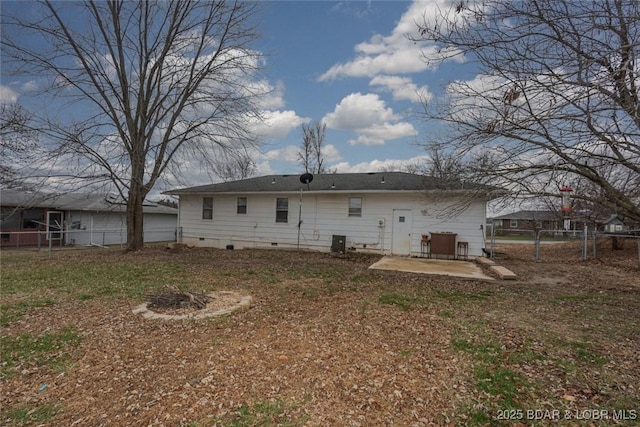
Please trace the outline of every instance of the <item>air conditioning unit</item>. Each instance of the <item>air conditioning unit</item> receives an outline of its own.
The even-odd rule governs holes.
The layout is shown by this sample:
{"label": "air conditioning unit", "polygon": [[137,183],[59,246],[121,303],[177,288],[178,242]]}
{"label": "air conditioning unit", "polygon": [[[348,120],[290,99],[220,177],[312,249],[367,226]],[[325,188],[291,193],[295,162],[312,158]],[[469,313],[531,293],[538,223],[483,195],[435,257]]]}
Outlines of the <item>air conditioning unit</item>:
{"label": "air conditioning unit", "polygon": [[346,251],[346,236],[340,235],[334,235],[332,236],[332,240],[331,251],[334,252],[341,253],[345,253]]}

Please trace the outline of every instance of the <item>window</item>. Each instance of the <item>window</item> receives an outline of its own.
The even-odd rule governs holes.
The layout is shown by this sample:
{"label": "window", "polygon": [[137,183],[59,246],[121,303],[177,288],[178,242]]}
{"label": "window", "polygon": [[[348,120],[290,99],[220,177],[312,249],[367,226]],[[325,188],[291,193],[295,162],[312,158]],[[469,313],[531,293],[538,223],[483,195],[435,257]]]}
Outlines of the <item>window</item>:
{"label": "window", "polygon": [[247,198],[245,197],[238,197],[237,200],[237,214],[246,214],[247,212]]}
{"label": "window", "polygon": [[361,217],[362,213],[362,198],[360,197],[349,197],[348,212],[348,216],[351,217]]}
{"label": "window", "polygon": [[288,223],[288,198],[277,198],[276,205],[276,222],[284,223]]}
{"label": "window", "polygon": [[518,226],[518,220],[516,219],[511,219],[510,222],[510,228],[517,228]]}
{"label": "window", "polygon": [[11,208],[9,208],[0,210],[0,228],[4,230],[7,229],[17,229],[21,228],[21,223],[20,212],[16,210]]}
{"label": "window", "polygon": [[40,209],[27,209],[23,211],[23,224],[22,228],[27,229],[42,229],[44,226],[44,211]]}
{"label": "window", "polygon": [[213,198],[211,197],[203,197],[202,214],[202,219],[206,220],[210,220],[213,219]]}

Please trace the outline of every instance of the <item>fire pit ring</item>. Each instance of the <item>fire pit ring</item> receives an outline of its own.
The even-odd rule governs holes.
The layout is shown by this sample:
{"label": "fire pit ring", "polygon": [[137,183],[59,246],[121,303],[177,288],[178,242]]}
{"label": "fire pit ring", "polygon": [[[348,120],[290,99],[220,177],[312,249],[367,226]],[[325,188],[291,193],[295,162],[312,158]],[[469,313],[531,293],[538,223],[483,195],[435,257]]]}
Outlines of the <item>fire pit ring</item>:
{"label": "fire pit ring", "polygon": [[133,314],[140,314],[146,319],[174,320],[191,319],[200,319],[227,315],[239,310],[246,310],[250,308],[252,299],[251,296],[243,296],[237,292],[227,291],[218,291],[207,294],[213,300],[207,306],[201,309],[195,309],[187,313],[180,314],[160,313],[149,308],[150,302],[145,302],[132,309]]}

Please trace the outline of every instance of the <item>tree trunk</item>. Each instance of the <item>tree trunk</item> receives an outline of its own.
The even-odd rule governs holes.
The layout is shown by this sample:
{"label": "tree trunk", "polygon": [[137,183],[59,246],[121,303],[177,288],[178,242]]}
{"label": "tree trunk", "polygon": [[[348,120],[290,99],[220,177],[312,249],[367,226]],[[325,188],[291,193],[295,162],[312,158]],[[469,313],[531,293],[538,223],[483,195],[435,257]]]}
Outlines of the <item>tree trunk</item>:
{"label": "tree trunk", "polygon": [[624,249],[624,239],[616,236],[612,236],[611,238],[612,244],[612,249],[615,250],[620,250]]}
{"label": "tree trunk", "polygon": [[135,251],[143,248],[144,244],[143,231],[143,197],[140,196],[140,191],[133,188],[133,186],[129,193],[127,204],[127,251]]}
{"label": "tree trunk", "polygon": [[144,226],[143,207],[143,202],[148,192],[143,184],[144,170],[144,156],[135,151],[133,157],[134,159],[132,163],[131,176],[127,204],[127,251],[134,251],[142,249],[144,245],[143,226]]}

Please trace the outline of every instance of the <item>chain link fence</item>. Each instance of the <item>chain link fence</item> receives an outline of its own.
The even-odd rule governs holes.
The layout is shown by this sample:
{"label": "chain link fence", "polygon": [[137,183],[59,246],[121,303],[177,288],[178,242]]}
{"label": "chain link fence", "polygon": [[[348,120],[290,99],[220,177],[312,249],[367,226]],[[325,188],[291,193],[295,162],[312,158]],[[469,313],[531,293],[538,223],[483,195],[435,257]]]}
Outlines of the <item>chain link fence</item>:
{"label": "chain link fence", "polygon": [[[24,231],[1,231],[0,236],[0,248],[5,249],[15,249],[26,248],[55,250],[70,247],[90,247],[125,246],[127,238],[126,228],[110,228],[108,229],[76,230],[60,230],[48,231],[44,230]],[[175,242],[177,238],[177,228],[172,227],[168,228],[145,228],[143,234],[145,243],[164,242]]]}

